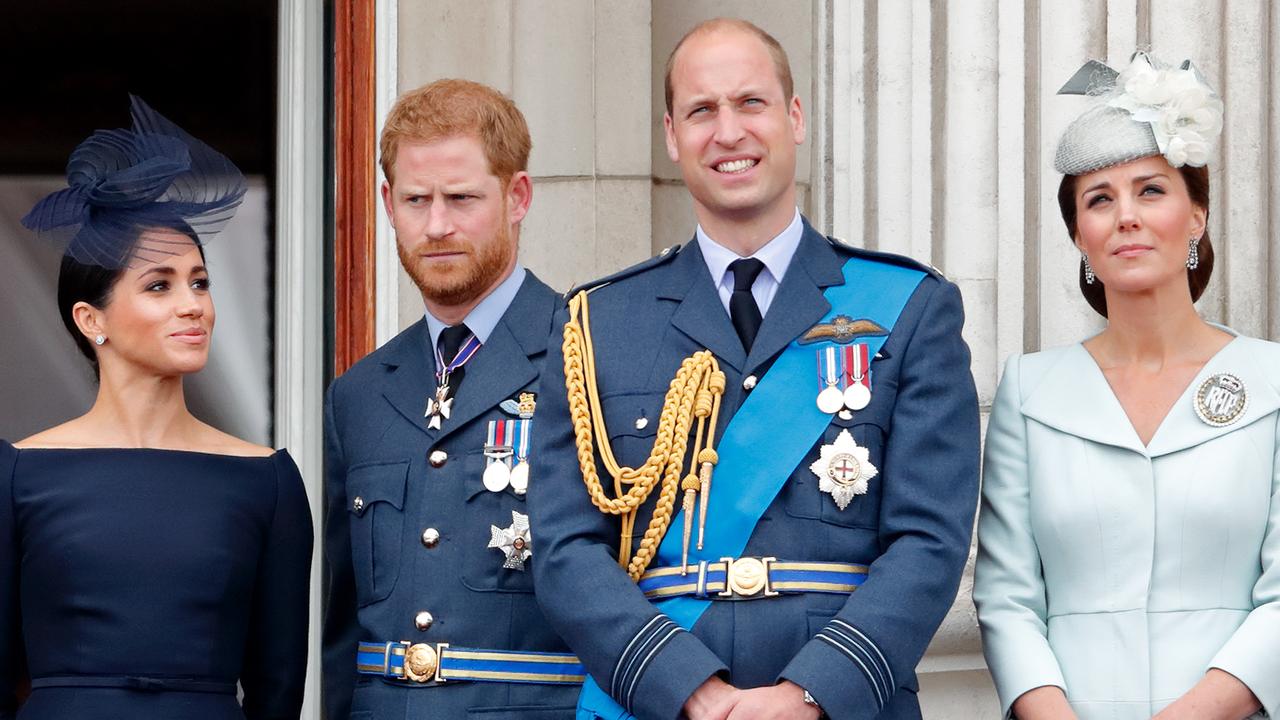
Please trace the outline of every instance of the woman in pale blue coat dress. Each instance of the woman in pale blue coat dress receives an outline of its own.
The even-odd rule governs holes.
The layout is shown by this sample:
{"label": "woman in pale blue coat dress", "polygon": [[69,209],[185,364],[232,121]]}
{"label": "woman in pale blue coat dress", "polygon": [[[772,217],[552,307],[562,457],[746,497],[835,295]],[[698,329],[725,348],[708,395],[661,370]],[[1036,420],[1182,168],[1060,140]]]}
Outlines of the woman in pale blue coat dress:
{"label": "woman in pale blue coat dress", "polygon": [[1063,134],[1054,165],[1064,176],[1058,199],[1071,238],[1081,252],[1080,286],[1091,307],[1109,319],[1105,330],[1080,344],[1010,358],[998,390],[986,441],[983,497],[974,595],[988,662],[1006,715],[1029,720],[1044,718],[1198,720],[1280,717],[1280,345],[1242,336],[1201,320],[1193,306],[1209,279],[1213,258],[1206,228],[1209,202],[1207,162],[1222,124],[1222,105],[1192,67],[1167,68],[1139,54],[1122,74],[1091,62],[1062,91],[1089,94],[1095,101]]}

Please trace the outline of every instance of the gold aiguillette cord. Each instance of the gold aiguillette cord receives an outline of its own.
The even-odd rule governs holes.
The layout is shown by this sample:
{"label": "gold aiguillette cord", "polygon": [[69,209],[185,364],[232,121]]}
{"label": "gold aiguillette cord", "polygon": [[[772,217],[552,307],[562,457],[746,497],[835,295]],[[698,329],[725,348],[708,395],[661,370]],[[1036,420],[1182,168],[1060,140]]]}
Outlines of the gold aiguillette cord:
{"label": "gold aiguillette cord", "polygon": [[[574,429],[578,462],[592,502],[602,513],[621,516],[619,563],[637,581],[651,562],[671,523],[677,490],[683,490],[684,523],[681,567],[687,567],[697,493],[702,494],[698,518],[698,549],[702,547],[712,472],[718,458],[714,448],[714,435],[726,379],[711,351],[700,351],[683,360],[666,393],[652,450],[646,462],[638,468],[620,466],[613,454],[599,397],[586,290],[569,300],[569,319],[564,326],[563,353],[569,411]],[[654,512],[634,557],[632,551],[636,513],[657,486],[661,485]],[[605,470],[612,477],[614,497],[607,496],[600,480],[595,459],[597,449]],[[690,429],[696,419],[694,451],[689,461],[688,472],[681,482],[681,468],[686,457]]]}

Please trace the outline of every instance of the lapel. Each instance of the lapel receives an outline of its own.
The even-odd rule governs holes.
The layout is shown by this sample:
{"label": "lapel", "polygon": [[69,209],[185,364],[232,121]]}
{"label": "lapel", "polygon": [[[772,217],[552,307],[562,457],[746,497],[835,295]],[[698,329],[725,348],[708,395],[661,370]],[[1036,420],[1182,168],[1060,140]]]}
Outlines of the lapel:
{"label": "lapel", "polygon": [[838,254],[828,241],[804,221],[804,229],[801,241],[773,298],[746,362],[746,369],[753,371],[771,359],[805,331],[821,320],[832,307],[823,294],[826,287],[844,283],[842,270],[845,259]]}
{"label": "lapel", "polygon": [[670,322],[696,344],[711,350],[722,362],[739,372],[761,366],[807,329],[820,320],[831,308],[822,293],[826,287],[843,283],[842,267],[844,260],[805,220],[801,241],[764,318],[749,357],[745,353],[720,298],[695,238],[671,263],[667,277],[658,287],[658,298],[679,302]]}
{"label": "lapel", "polygon": [[430,335],[425,318],[416,322],[395,338],[385,348],[380,362],[388,368],[389,376],[383,389],[383,397],[407,420],[425,434],[434,435],[436,431],[428,429],[424,415],[427,401],[435,389],[435,374],[434,357],[428,354],[427,350],[430,345]]}
{"label": "lapel", "polygon": [[489,337],[466,366],[466,377],[455,398],[451,416],[435,434],[437,440],[447,437],[529,384],[538,377],[538,369],[529,357],[545,353],[551,328],[550,318],[553,314],[557,300],[557,295],[530,272],[516,295]]}
{"label": "lapel", "polygon": [[[1267,356],[1252,347],[1257,341],[1250,338],[1237,336],[1205,365],[1171,409],[1147,447],[1148,454],[1153,457],[1172,453],[1203,443],[1241,428],[1273,413],[1280,407],[1280,395],[1270,381],[1268,375],[1258,363],[1258,358]],[[1203,381],[1217,373],[1229,373],[1240,379],[1246,391],[1247,405],[1240,419],[1225,427],[1214,427],[1200,420],[1194,409],[1196,393]]]}
{"label": "lapel", "polygon": [[679,303],[671,319],[672,325],[698,345],[711,351],[720,361],[740,372],[746,360],[746,354],[720,299],[695,238],[671,261],[664,281],[659,283],[657,297]]}
{"label": "lapel", "polygon": [[[1133,427],[1098,366],[1081,344],[1066,347],[1055,364],[1046,371],[1041,382],[1025,398],[1021,410],[1025,416],[1064,432],[1084,439],[1125,449],[1152,458],[1182,450],[1236,430],[1270,414],[1280,408],[1280,396],[1249,350],[1250,339],[1238,337],[1226,346],[1205,365],[1174,404],[1147,446],[1143,446]],[[1243,416],[1233,424],[1218,429],[1198,419],[1193,406],[1196,390],[1207,377],[1220,372],[1232,373],[1243,382],[1248,394],[1248,405]]]}

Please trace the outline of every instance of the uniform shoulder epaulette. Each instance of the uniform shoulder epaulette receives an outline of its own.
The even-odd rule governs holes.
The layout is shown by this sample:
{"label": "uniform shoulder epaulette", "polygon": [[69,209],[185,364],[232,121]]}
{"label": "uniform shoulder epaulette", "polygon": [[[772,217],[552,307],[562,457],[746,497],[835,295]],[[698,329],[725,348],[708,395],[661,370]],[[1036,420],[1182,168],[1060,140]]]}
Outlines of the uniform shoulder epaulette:
{"label": "uniform shoulder epaulette", "polygon": [[565,296],[566,301],[582,291],[591,291],[612,283],[641,273],[651,268],[665,264],[675,258],[683,247],[679,245],[674,245],[666,248],[654,256],[617,272],[572,288]]}
{"label": "uniform shoulder epaulette", "polygon": [[845,240],[834,237],[827,237],[828,242],[838,250],[869,259],[921,271],[945,281],[945,275],[937,267],[900,254],[856,247]]}

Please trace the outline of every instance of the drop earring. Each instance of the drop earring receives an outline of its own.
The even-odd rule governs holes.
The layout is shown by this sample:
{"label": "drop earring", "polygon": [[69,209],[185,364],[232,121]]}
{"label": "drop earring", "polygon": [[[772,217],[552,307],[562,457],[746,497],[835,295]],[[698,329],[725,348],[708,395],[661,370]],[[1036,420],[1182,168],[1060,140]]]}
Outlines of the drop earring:
{"label": "drop earring", "polygon": [[1199,263],[1198,246],[1199,238],[1195,237],[1191,237],[1189,245],[1189,251],[1186,263],[1187,270],[1193,270],[1197,268]]}
{"label": "drop earring", "polygon": [[1082,257],[1084,273],[1084,277],[1087,284],[1093,284],[1095,281],[1095,274],[1089,262],[1087,255],[1082,253]]}

